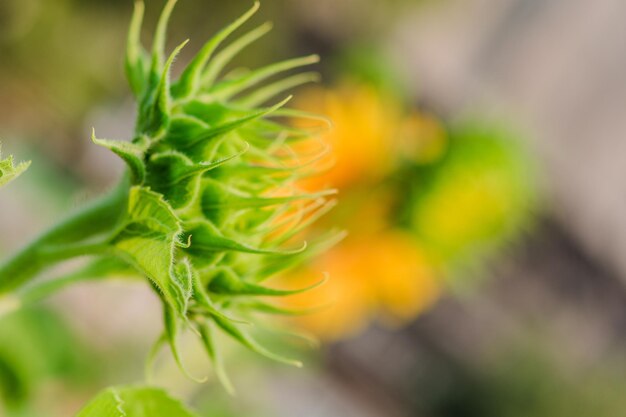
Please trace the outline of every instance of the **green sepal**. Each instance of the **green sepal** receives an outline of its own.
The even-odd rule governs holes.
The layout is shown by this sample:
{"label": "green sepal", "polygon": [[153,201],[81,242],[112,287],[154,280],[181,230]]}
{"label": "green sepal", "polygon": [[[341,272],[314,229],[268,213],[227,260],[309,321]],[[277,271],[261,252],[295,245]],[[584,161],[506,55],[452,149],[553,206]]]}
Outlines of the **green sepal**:
{"label": "green sepal", "polygon": [[221,311],[217,308],[211,300],[204,287],[200,279],[198,273],[194,274],[193,293],[193,297],[197,307],[201,310],[213,316],[217,316],[227,320],[243,324],[249,324],[248,322],[241,320],[235,319],[226,315]]}
{"label": "green sepal", "polygon": [[173,356],[180,370],[190,379],[200,383],[207,381],[207,377],[198,378],[192,375],[185,366],[181,356],[178,344],[178,337],[180,330],[179,325],[181,321],[175,311],[167,306],[164,306],[164,312],[165,334]]}
{"label": "green sepal", "polygon": [[190,41],[186,40],[176,47],[166,62],[155,90],[152,94],[148,91],[142,104],[141,109],[138,126],[138,133],[146,134],[154,138],[159,138],[166,132],[169,125],[171,112],[170,81],[170,70],[175,58],[183,47]]}
{"label": "green sepal", "polygon": [[263,324],[262,328],[274,336],[279,336],[282,338],[286,338],[297,339],[315,349],[320,348],[320,341],[315,335],[302,331],[286,328],[282,326],[278,326],[272,325],[268,326]]}
{"label": "green sepal", "polygon": [[[277,235],[277,237],[271,240],[271,244],[281,244],[286,242],[305,230],[326,214],[332,210],[337,204],[336,200],[323,200],[317,202],[304,209],[300,210],[300,213],[296,213],[296,218],[294,219],[287,218],[285,221],[294,224],[289,230]],[[269,228],[269,231],[279,230],[286,225],[280,223]],[[306,214],[309,216],[305,218]]]}
{"label": "green sepal", "polygon": [[319,59],[319,55],[312,55],[308,56],[302,57],[287,60],[266,66],[252,71],[234,79],[224,81],[212,87],[206,86],[208,92],[218,100],[227,100],[238,94],[275,75],[297,68],[318,63]]}
{"label": "green sepal", "polygon": [[176,151],[167,151],[160,153],[153,154],[150,159],[152,169],[147,182],[154,185],[154,190],[162,194],[174,209],[179,209],[193,202],[194,196],[198,194],[199,180],[203,173],[212,170],[245,153],[248,147],[233,155],[210,162],[195,163],[184,154]]}
{"label": "green sepal", "polygon": [[215,342],[215,335],[210,323],[200,322],[202,323],[198,323],[198,329],[200,333],[203,344],[219,381],[226,391],[231,395],[235,395],[235,389],[227,374],[223,364],[223,360],[220,355],[219,350]]}
{"label": "green sepal", "polygon": [[313,289],[322,285],[327,281],[327,277],[316,283],[308,287],[295,290],[283,290],[275,289],[248,282],[239,277],[232,269],[225,267],[215,271],[211,271],[209,279],[209,292],[222,295],[239,296],[286,296],[299,294]]}
{"label": "green sepal", "polygon": [[306,249],[306,243],[299,248],[293,250],[260,248],[249,245],[221,235],[220,231],[208,221],[186,226],[185,236],[191,236],[192,246],[185,251],[197,257],[208,257],[212,256],[216,253],[231,251],[262,255],[294,255],[300,253]]}
{"label": "green sepal", "polygon": [[0,187],[6,184],[14,179],[24,172],[29,166],[31,162],[22,162],[15,166],[14,164],[12,155],[5,159],[1,159],[1,147],[0,149]]}
{"label": "green sepal", "polygon": [[281,272],[283,273],[297,266],[305,263],[318,256],[337,244],[347,236],[347,232],[334,230],[323,235],[309,245],[308,250],[300,254],[289,257],[268,256],[264,258],[259,269],[249,271],[250,275],[254,277],[256,281],[261,282]]}
{"label": "green sepal", "polygon": [[[209,129],[209,124],[202,118],[186,112],[183,114],[177,114],[172,116],[169,128],[165,136],[159,144],[159,148],[165,148],[169,150],[176,150],[182,152],[188,147],[188,141],[192,138],[199,136]],[[205,160],[202,155],[196,155],[186,152],[186,155],[195,162]]]}
{"label": "green sepal", "polygon": [[105,147],[120,157],[127,165],[131,174],[131,183],[136,185],[141,184],[145,181],[146,173],[146,165],[144,161],[145,155],[149,145],[148,140],[144,137],[139,137],[137,141],[131,142],[111,140],[101,139],[97,139],[95,135],[95,128],[92,131],[92,141],[97,145]]}
{"label": "green sepal", "polygon": [[257,353],[270,359],[279,362],[298,367],[302,367],[302,363],[299,361],[283,357],[270,351],[258,343],[254,338],[231,322],[216,317],[213,320],[222,330],[234,339],[252,351]]}
{"label": "green sepal", "polygon": [[236,104],[246,108],[249,108],[264,104],[271,99],[291,89],[304,84],[315,82],[319,82],[320,78],[319,74],[315,72],[304,72],[306,73],[297,74],[277,81],[266,86],[261,87],[253,91],[246,96],[236,101]]}
{"label": "green sepal", "polygon": [[208,41],[205,44],[200,51],[194,58],[184,71],[178,81],[173,87],[173,95],[177,98],[184,98],[199,91],[202,72],[211,56],[219,45],[232,33],[249,19],[260,8],[260,4],[257,0],[251,9],[229,25],[224,28]]}
{"label": "green sepal", "polygon": [[213,84],[221,72],[234,57],[246,47],[266,34],[271,30],[273,25],[269,22],[266,22],[237,39],[218,53],[209,63],[202,76],[202,85],[209,86]]}
{"label": "green sepal", "polygon": [[165,47],[168,24],[175,5],[176,5],[177,0],[168,0],[164,7],[159,19],[153,40],[152,55],[152,62],[151,71],[152,75],[157,80],[159,76],[163,71],[163,62],[165,54]]}
{"label": "green sepal", "polygon": [[150,58],[141,44],[140,37],[141,33],[141,29],[144,13],[144,3],[141,1],[136,1],[135,4],[127,40],[127,50],[125,64],[125,71],[132,91],[137,98],[141,97],[147,86],[150,62]]}
{"label": "green sepal", "polygon": [[236,210],[248,208],[258,208],[274,206],[286,204],[297,201],[312,200],[337,194],[337,190],[326,190],[315,193],[304,193],[281,197],[269,197],[257,196],[227,186],[222,183],[209,178],[203,178],[202,185],[203,190],[201,206],[203,211],[208,218],[212,218],[212,212],[217,211],[223,212],[230,210]]}
{"label": "green sepal", "polygon": [[170,286],[172,292],[176,294],[175,299],[177,302],[177,311],[185,313],[187,312],[193,293],[194,272],[188,259],[184,259],[177,262],[174,266],[171,273],[172,283]]}
{"label": "green sepal", "polygon": [[290,309],[281,307],[260,301],[253,301],[238,303],[236,307],[253,312],[257,312],[274,315],[289,316],[301,316],[306,315],[320,311],[326,307],[317,307],[305,309]]}
{"label": "green sepal", "polygon": [[[218,103],[203,103],[199,101],[189,102],[184,110],[196,118],[204,120],[208,127],[200,131],[202,125],[189,118],[181,119],[180,124],[177,128],[176,135],[167,135],[164,140],[176,149],[186,154],[194,161],[204,160],[208,158],[207,146],[213,140],[235,131],[243,126],[270,114],[287,104],[291,97],[287,98],[271,107],[257,110],[235,110]],[[184,136],[181,127],[198,131],[196,135]],[[238,116],[233,119],[233,113]]]}

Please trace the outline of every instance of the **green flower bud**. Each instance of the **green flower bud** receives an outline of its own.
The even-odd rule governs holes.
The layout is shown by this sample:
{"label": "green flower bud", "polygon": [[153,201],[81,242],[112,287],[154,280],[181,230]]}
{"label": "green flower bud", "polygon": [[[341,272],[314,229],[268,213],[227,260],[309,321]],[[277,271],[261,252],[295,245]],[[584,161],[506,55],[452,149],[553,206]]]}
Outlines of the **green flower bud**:
{"label": "green flower bud", "polygon": [[[119,155],[127,163],[130,183],[127,191],[126,208],[119,220],[117,230],[109,240],[114,259],[121,260],[149,279],[162,298],[165,309],[165,334],[161,341],[168,341],[179,365],[183,368],[176,341],[182,325],[196,329],[219,369],[212,335],[215,329],[223,331],[248,348],[273,359],[298,364],[282,358],[260,346],[231,315],[246,310],[268,311],[267,303],[251,302],[250,297],[285,296],[295,292],[274,289],[264,285],[262,281],[305,258],[306,242],[285,247],[302,227],[327,208],[326,199],[334,190],[309,193],[299,192],[297,184],[311,169],[304,170],[306,155],[298,155],[300,141],[315,140],[313,131],[286,126],[278,118],[307,115],[284,109],[289,97],[267,107],[256,107],[296,85],[314,79],[311,75],[290,78],[260,87],[260,83],[283,72],[318,62],[318,56],[298,58],[274,64],[233,77],[220,77],[224,68],[235,54],[268,31],[269,25],[259,26],[218,51],[218,47],[258,10],[258,4],[207,42],[175,81],[170,78],[171,65],[187,41],[180,44],[166,59],[164,51],[167,23],[176,1],[167,2],[157,27],[152,51],[149,55],[139,42],[144,4],[137,2],[129,33],[126,69],[131,88],[138,101],[138,114],[134,139],[130,142],[97,139],[94,134],[93,141]],[[226,387],[230,386],[222,370],[217,371]]]}

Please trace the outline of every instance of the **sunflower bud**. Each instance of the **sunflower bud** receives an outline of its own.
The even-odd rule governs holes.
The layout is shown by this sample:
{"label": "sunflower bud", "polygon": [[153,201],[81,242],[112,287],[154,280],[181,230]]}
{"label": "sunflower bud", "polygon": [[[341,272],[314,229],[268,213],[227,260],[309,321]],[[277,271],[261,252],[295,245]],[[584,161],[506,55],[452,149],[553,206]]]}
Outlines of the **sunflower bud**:
{"label": "sunflower bud", "polygon": [[[170,78],[173,61],[188,41],[181,43],[166,59],[164,50],[167,22],[176,1],[168,1],[157,25],[152,52],[148,53],[139,42],[144,4],[137,2],[129,33],[126,69],[131,88],[138,101],[138,113],[134,139],[129,142],[93,138],[94,142],[109,149],[124,160],[128,168],[130,184],[127,191],[126,208],[115,233],[109,240],[115,258],[122,260],[148,279],[161,296],[165,309],[165,333],[162,340],[169,342],[176,360],[182,366],[176,340],[182,325],[194,328],[201,337],[211,358],[217,363],[213,336],[214,328],[225,332],[245,346],[270,358],[291,363],[298,363],[278,356],[259,345],[230,314],[268,307],[266,303],[250,302],[250,297],[285,296],[295,292],[271,288],[261,283],[276,273],[304,259],[305,242],[292,242],[298,231],[327,208],[326,198],[335,191],[303,192],[296,186],[305,174],[306,160],[317,155],[299,155],[297,143],[315,140],[314,131],[291,127],[284,122],[284,118],[308,116],[284,108],[290,97],[278,100],[276,104],[260,106],[297,84],[312,80],[312,76],[293,76],[258,87],[262,82],[281,73],[318,62],[316,55],[276,63],[237,76],[221,78],[222,71],[236,53],[268,31],[267,24],[254,29],[223,48],[218,47],[256,12],[258,3],[233,23],[220,31],[202,47],[176,81]],[[229,386],[222,372],[218,371],[225,385]]]}

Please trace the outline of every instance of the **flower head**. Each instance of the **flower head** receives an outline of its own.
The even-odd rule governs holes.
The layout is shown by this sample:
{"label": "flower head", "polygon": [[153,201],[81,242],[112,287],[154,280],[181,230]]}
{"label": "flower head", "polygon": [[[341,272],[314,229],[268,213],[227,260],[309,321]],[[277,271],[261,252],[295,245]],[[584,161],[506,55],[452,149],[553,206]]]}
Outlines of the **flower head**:
{"label": "flower head", "polygon": [[[183,42],[166,58],[164,52],[167,23],[176,1],[170,0],[166,4],[157,26],[152,52],[148,53],[139,42],[144,4],[137,2],[129,33],[126,70],[132,90],[138,101],[138,113],[135,133],[132,142],[115,141],[93,138],[94,142],[113,151],[127,163],[129,175],[125,209],[116,232],[109,241],[115,259],[120,259],[148,278],[163,300],[165,308],[165,340],[169,341],[175,357],[182,367],[176,340],[181,325],[190,326],[201,336],[212,359],[216,358],[212,328],[219,328],[249,348],[274,359],[293,363],[265,349],[247,334],[240,322],[231,319],[231,313],[268,309],[268,305],[260,301],[250,302],[250,297],[277,297],[299,292],[274,289],[263,284],[266,279],[304,258],[305,242],[293,245],[291,241],[298,231],[324,212],[329,204],[325,198],[334,191],[301,192],[296,184],[305,174],[303,167],[311,156],[298,154],[293,144],[314,139],[311,130],[284,126],[277,118],[304,117],[308,116],[283,108],[289,99],[279,99],[276,105],[262,106],[289,88],[314,79],[310,74],[296,75],[259,87],[260,83],[278,74],[317,62],[317,55],[283,61],[241,74],[222,77],[223,69],[236,53],[270,30],[267,24],[259,26],[218,51],[219,46],[256,12],[259,3],[207,42],[174,82],[169,76],[176,56],[188,41]],[[112,268],[120,267],[119,263],[109,262]],[[228,383],[220,370],[223,382]]]}

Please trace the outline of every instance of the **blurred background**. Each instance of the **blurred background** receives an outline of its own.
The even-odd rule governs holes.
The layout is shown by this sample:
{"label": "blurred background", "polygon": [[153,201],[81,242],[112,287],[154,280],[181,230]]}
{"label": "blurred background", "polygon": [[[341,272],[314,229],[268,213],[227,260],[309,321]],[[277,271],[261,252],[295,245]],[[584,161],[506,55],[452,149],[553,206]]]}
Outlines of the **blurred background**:
{"label": "blurred background", "polygon": [[[157,365],[155,383],[170,387],[205,416],[404,417],[623,416],[626,405],[626,231],[623,218],[625,172],[620,156],[626,151],[626,47],[626,2],[612,0],[265,0],[255,22],[274,21],[274,30],[243,54],[232,68],[258,66],[296,55],[320,53],[322,82],[297,87],[295,107],[330,116],[335,127],[322,137],[334,151],[319,162],[324,172],[302,184],[306,187],[332,186],[340,189],[340,204],[315,227],[339,226],[350,233],[342,243],[280,280],[306,283],[325,271],[331,276],[328,284],[287,302],[291,308],[321,307],[289,323],[321,340],[319,349],[289,346],[306,361],[304,370],[273,365],[228,344],[227,365],[239,393],[232,399],[213,379],[201,386],[185,380],[164,354]],[[117,158],[89,141],[92,125],[103,139],[130,138],[134,119],[134,105],[123,75],[124,40],[132,8],[131,0],[0,0],[0,134],[4,152],[34,163],[26,174],[1,192],[0,204],[0,255],[20,246],[71,209],[112,186],[124,168]],[[105,385],[142,381],[144,357],[162,327],[158,301],[145,284],[116,281],[83,284],[66,290],[37,306],[0,318],[0,416],[70,416]],[[189,37],[192,42],[179,60],[186,61],[207,37],[250,7],[250,1],[180,0],[171,23],[170,47]],[[163,2],[147,1],[146,42]],[[194,365],[211,372],[195,345],[186,346]]]}

